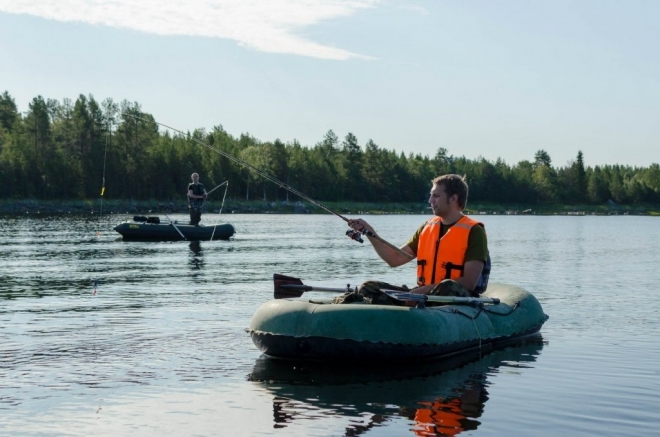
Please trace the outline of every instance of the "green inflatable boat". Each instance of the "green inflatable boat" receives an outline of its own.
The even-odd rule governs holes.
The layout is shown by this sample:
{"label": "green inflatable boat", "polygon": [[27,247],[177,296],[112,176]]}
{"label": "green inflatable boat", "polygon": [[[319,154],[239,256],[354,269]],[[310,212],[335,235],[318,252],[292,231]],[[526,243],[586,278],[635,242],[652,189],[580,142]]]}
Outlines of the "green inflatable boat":
{"label": "green inflatable boat", "polygon": [[346,304],[333,304],[329,298],[288,298],[271,300],[259,307],[253,316],[248,330],[255,345],[269,357],[299,360],[349,360],[356,361],[432,359],[483,348],[496,346],[537,334],[548,317],[535,297],[520,287],[492,283],[480,298],[437,298],[448,302],[435,306],[415,304],[418,306],[375,305],[358,302]]}
{"label": "green inflatable boat", "polygon": [[203,225],[194,226],[173,221],[162,221],[157,217],[153,217],[135,216],[132,221],[127,221],[119,224],[113,229],[120,234],[121,234],[124,240],[141,241],[151,240],[156,241],[180,241],[187,240],[191,241],[198,240],[227,240],[235,234],[235,229],[231,224]]}

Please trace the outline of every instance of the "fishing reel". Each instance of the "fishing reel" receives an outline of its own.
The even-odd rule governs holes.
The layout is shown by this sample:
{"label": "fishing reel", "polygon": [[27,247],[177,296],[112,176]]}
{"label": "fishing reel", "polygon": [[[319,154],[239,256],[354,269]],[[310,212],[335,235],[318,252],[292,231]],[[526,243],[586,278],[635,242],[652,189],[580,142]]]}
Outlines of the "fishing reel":
{"label": "fishing reel", "polygon": [[361,232],[349,228],[346,232],[346,236],[357,242],[362,243],[364,242]]}

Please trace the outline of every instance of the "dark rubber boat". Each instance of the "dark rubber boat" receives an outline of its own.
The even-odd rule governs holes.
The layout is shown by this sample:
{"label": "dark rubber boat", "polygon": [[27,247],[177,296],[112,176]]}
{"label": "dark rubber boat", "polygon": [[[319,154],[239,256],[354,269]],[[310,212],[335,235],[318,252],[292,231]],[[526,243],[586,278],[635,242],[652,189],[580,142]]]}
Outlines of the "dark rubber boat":
{"label": "dark rubber boat", "polygon": [[143,240],[164,241],[202,240],[227,240],[235,234],[235,229],[231,224],[203,225],[194,226],[173,221],[161,222],[159,217],[151,217],[135,216],[132,221],[127,221],[116,226],[114,230],[123,236],[123,240],[145,241]]}

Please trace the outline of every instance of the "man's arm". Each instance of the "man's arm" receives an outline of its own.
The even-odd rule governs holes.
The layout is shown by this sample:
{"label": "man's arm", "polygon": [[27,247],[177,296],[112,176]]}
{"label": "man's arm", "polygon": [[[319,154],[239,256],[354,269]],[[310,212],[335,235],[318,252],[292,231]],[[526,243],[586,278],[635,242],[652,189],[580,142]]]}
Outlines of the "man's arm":
{"label": "man's arm", "polygon": [[379,257],[385,261],[390,267],[397,267],[410,261],[416,257],[416,255],[408,245],[401,246],[400,250],[411,255],[413,258],[409,258],[397,252],[378,240],[367,235],[367,237],[371,243]]}
{"label": "man's arm", "polygon": [[[401,246],[400,250],[412,256],[412,258],[407,257],[388,246],[377,239],[367,235],[367,236],[377,254],[391,267],[396,267],[404,264],[410,261],[416,257],[416,255],[412,249],[407,245]],[[350,228],[360,232],[365,229],[377,235],[372,226],[362,219],[352,219],[347,221]]]}
{"label": "man's arm", "polygon": [[192,188],[190,188],[188,192],[188,197],[192,199],[204,199],[207,195],[206,191],[204,188],[204,193],[201,195],[195,195]]}
{"label": "man's arm", "polygon": [[455,280],[468,291],[472,292],[475,288],[477,284],[484,267],[484,262],[475,260],[476,261],[469,261],[465,262],[464,267],[463,276]]}
{"label": "man's arm", "polygon": [[485,230],[482,226],[476,224],[470,231],[468,239],[468,247],[466,251],[463,274],[462,277],[457,279],[458,283],[471,292],[475,289],[488,257],[487,238]]}

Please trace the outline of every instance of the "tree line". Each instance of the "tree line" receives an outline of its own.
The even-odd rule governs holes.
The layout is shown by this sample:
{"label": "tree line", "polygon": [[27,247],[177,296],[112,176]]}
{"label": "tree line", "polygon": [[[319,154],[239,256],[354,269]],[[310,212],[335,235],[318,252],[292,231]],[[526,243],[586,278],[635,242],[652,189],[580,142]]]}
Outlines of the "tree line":
{"label": "tree line", "polygon": [[285,143],[279,140],[261,141],[248,134],[233,137],[219,125],[210,130],[200,129],[182,134],[159,128],[152,115],[143,112],[137,102],[105,100],[99,103],[93,96],[80,95],[75,101],[34,98],[25,113],[18,112],[15,101],[6,90],[0,97],[0,170],[1,198],[72,199],[95,199],[103,194],[107,199],[164,200],[182,200],[192,172],[199,172],[208,190],[225,181],[229,181],[228,197],[234,199],[299,200],[296,196],[213,150],[218,149],[247,163],[315,199],[322,201],[426,202],[430,181],[437,175],[451,173],[466,175],[470,188],[470,201],[510,204],[562,204],[598,205],[611,201],[626,205],[660,203],[660,166],[656,163],[642,168],[618,165],[585,166],[583,152],[577,151],[575,160],[562,167],[553,166],[550,154],[539,149],[533,158],[510,165],[500,159],[490,162],[481,157],[474,159],[450,155],[446,148],[438,148],[434,156],[399,152],[380,147],[370,139],[361,146],[354,134],[348,132],[342,140],[330,129],[316,145],[307,147],[295,140]]}

